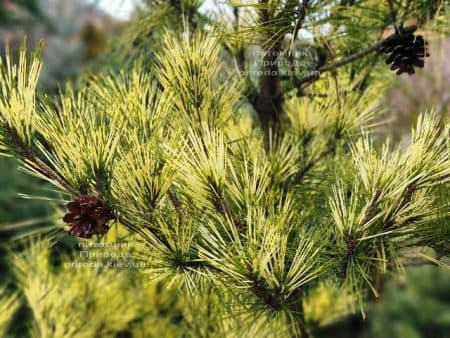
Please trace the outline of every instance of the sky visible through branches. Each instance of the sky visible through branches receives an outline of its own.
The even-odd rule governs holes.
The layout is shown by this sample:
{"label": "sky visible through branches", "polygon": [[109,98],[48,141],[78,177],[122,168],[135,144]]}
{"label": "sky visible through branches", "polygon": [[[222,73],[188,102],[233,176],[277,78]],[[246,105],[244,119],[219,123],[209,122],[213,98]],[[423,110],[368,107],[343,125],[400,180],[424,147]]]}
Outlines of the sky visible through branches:
{"label": "sky visible through branches", "polygon": [[[140,0],[89,0],[90,3],[95,3],[102,9],[109,14],[117,18],[125,20],[129,19],[137,5],[139,4]],[[215,7],[214,0],[206,0],[202,6],[202,10],[207,11],[212,9]]]}

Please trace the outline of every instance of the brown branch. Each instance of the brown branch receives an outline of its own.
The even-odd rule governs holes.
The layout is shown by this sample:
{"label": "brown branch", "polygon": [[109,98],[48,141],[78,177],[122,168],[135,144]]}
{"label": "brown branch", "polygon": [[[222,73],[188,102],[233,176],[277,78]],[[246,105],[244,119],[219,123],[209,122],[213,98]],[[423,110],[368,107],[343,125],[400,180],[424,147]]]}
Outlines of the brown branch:
{"label": "brown branch", "polygon": [[182,203],[178,197],[171,191],[169,191],[168,194],[170,199],[172,203],[172,204],[176,210],[180,210],[180,208],[183,212],[183,213],[185,212],[184,207]]}
{"label": "brown branch", "polygon": [[396,28],[397,30],[396,23],[396,18],[397,14],[395,9],[394,7],[393,0],[387,0],[387,1],[389,8],[390,13],[389,13],[391,17],[392,23]]}
{"label": "brown branch", "polygon": [[338,130],[334,136],[328,143],[325,149],[316,157],[308,162],[305,167],[298,172],[294,177],[292,180],[293,183],[297,184],[301,182],[308,172],[314,168],[318,163],[328,156],[334,153],[336,149],[338,140],[341,138],[341,134]]}
{"label": "brown branch", "polygon": [[[272,35],[264,36],[263,47],[265,54],[262,61],[262,74],[259,83],[259,89],[255,99],[251,102],[258,115],[261,126],[264,131],[266,136],[268,136],[270,128],[278,125],[283,114],[282,107],[282,101],[281,84],[278,63],[278,56],[281,50],[281,45],[284,34],[279,33]],[[261,1],[262,6],[259,12],[259,20],[262,26],[270,33],[270,28],[272,19],[269,12],[266,7],[268,0]]]}
{"label": "brown branch", "polygon": [[302,84],[306,83],[313,82],[319,79],[321,74],[330,71],[334,70],[339,67],[343,66],[368,55],[378,50],[382,44],[382,41],[380,41],[360,51],[350,55],[330,64],[321,67],[307,75],[299,79],[298,78],[298,83]]}
{"label": "brown branch", "polygon": [[[11,140],[18,154],[22,159],[22,161],[26,162],[38,173],[49,180],[54,182],[69,193],[78,197],[84,194],[79,190],[70,185],[64,178],[59,175],[33,153],[32,150],[27,147],[20,138],[16,130],[8,124],[5,116],[0,115],[0,121],[8,134],[6,135]],[[127,220],[120,216],[115,219],[133,232],[137,233],[147,240],[149,240],[148,236],[145,231],[137,227]],[[153,231],[148,229],[159,241],[169,248],[167,241]]]}
{"label": "brown branch", "polygon": [[214,205],[217,211],[220,213],[232,222],[238,229],[243,230],[246,226],[245,222],[244,222],[240,220],[232,213],[231,209],[226,202],[224,197],[220,189],[216,183],[212,181],[210,183],[214,197],[215,197],[214,201]]}
{"label": "brown branch", "polygon": [[372,197],[366,210],[363,218],[361,222],[358,226],[358,228],[360,228],[370,221],[373,218],[377,211],[377,205],[379,197],[380,197],[381,191],[377,189]]}
{"label": "brown branch", "polygon": [[[264,280],[262,279],[255,273],[251,263],[247,262],[246,267],[246,275],[251,284],[251,292],[262,301],[261,302],[271,309],[276,311],[285,306],[291,311],[298,315],[294,317],[290,315],[288,319],[289,325],[289,332],[291,337],[306,338],[311,337],[306,327],[306,324],[302,298],[302,293],[300,288],[296,289],[290,296],[286,297],[283,293],[273,289],[268,288]],[[297,330],[297,325],[299,330]]]}
{"label": "brown branch", "polygon": [[190,29],[192,29],[191,33],[195,31],[198,25],[195,16],[197,13],[191,9],[190,8],[186,8],[181,0],[169,0],[168,3],[181,15],[183,19],[186,19]]}
{"label": "brown branch", "polygon": [[32,165],[35,170],[45,177],[58,183],[62,188],[66,190],[73,195],[77,196],[81,196],[82,194],[80,191],[74,188],[63,178],[50,169],[47,165],[38,158],[33,155],[27,158],[27,159]]}
{"label": "brown branch", "polygon": [[[236,59],[239,71],[243,74],[245,71],[246,66],[245,65],[245,50],[239,47],[236,54],[234,56]],[[238,35],[240,23],[240,10],[238,6],[234,6],[233,9],[233,13],[235,18],[234,25],[234,33]]]}
{"label": "brown branch", "polygon": [[416,183],[412,181],[405,189],[396,207],[389,213],[383,226],[384,229],[388,229],[394,225],[395,223],[395,218],[396,214],[408,204],[411,200],[414,193],[417,189]]}
{"label": "brown branch", "polygon": [[270,308],[276,310],[280,309],[283,303],[283,297],[277,294],[272,290],[268,289],[263,280],[260,279],[255,273],[251,264],[247,263],[246,269],[248,274],[246,274],[248,279],[251,283],[251,287],[252,293],[258,297],[262,302]]}
{"label": "brown branch", "polygon": [[298,14],[298,18],[296,24],[294,28],[293,36],[293,40],[295,40],[297,37],[298,33],[302,27],[305,19],[310,0],[304,0],[300,6],[299,7]]}
{"label": "brown branch", "polygon": [[45,163],[35,156],[31,149],[28,148],[21,139],[17,132],[17,130],[8,124],[5,116],[2,113],[0,116],[0,122],[4,125],[4,129],[6,133],[6,135],[11,141],[17,152],[20,157],[42,176],[54,181],[62,188],[74,195],[79,196],[82,194],[78,190],[73,188],[68,182],[49,168]]}

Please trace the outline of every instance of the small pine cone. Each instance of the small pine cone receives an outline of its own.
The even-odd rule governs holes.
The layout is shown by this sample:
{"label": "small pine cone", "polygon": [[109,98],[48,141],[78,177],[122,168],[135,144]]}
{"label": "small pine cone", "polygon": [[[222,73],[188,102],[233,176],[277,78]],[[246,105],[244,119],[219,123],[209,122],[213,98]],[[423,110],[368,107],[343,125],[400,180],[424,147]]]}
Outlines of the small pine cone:
{"label": "small pine cone", "polygon": [[414,67],[424,68],[424,57],[428,57],[427,48],[428,44],[421,35],[415,36],[414,33],[417,29],[416,25],[407,27],[401,28],[393,34],[388,37],[382,42],[382,46],[380,48],[380,52],[388,55],[385,63],[391,65],[391,70],[397,70],[397,75],[404,73],[411,75],[415,73]]}
{"label": "small pine cone", "polygon": [[68,213],[64,216],[63,221],[67,223],[71,226],[69,233],[73,236],[84,238],[91,238],[93,235],[106,233],[109,229],[108,222],[114,218],[113,215],[112,210],[99,199],[94,196],[83,195],[75,200],[67,204]]}

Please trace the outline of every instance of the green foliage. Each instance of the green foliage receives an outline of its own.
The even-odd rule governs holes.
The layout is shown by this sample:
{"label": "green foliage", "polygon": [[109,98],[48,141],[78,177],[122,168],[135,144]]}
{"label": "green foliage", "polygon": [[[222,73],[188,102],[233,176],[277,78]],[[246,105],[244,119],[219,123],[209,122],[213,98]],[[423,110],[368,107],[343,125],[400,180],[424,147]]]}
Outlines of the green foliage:
{"label": "green foliage", "polygon": [[[17,278],[18,291],[23,295],[23,304],[30,308],[32,319],[30,323],[30,337],[115,337],[123,335],[137,337],[179,337],[183,335],[205,337],[219,330],[218,321],[218,300],[206,288],[204,296],[200,294],[186,299],[178,291],[176,287],[155,282],[149,282],[145,274],[136,268],[115,269],[108,266],[111,258],[117,263],[128,255],[133,249],[129,246],[112,251],[105,250],[110,244],[113,248],[116,242],[103,241],[94,246],[82,242],[69,254],[58,253],[58,263],[54,262],[52,244],[47,240],[41,239],[30,242],[22,253],[12,255],[11,259]],[[2,295],[2,318],[9,321],[20,303],[17,295],[7,297]],[[198,321],[198,315],[203,316],[204,320]],[[7,321],[1,328],[7,329]],[[114,258],[106,254],[115,254]]]}
{"label": "green foliage", "polygon": [[[1,119],[5,126],[1,127],[6,129],[2,133],[2,143],[13,142],[21,142],[25,148],[31,147],[31,138],[33,134],[34,113],[36,109],[36,88],[39,75],[41,68],[41,63],[37,61],[39,57],[41,47],[38,48],[32,57],[35,61],[29,65],[27,61],[25,48],[23,46],[20,53],[19,65],[14,65],[8,56],[3,64],[3,58],[0,62],[1,72],[0,76],[1,82],[0,92],[1,94],[0,103]],[[3,135],[8,134],[8,128],[10,132],[14,131],[8,138]],[[6,145],[9,149],[13,149],[15,145],[11,144],[10,148]]]}
{"label": "green foliage", "polygon": [[450,326],[450,320],[448,306],[449,287],[447,281],[450,275],[449,269],[433,269],[433,267],[421,267],[423,268],[409,269],[404,280],[390,282],[385,288],[384,302],[375,305],[372,314],[373,318],[370,324],[370,335],[382,338],[387,337],[440,337],[445,336]]}
{"label": "green foliage", "polygon": [[7,329],[12,318],[19,305],[17,294],[8,294],[4,288],[0,288],[0,335],[5,338]]}
{"label": "green foliage", "polygon": [[[342,248],[341,256],[347,255],[345,276],[352,287],[357,287],[358,281],[362,281],[361,276],[372,287],[370,275],[374,275],[374,270],[384,272],[388,263],[401,267],[398,259],[399,249],[406,246],[431,244],[423,241],[423,234],[427,232],[430,219],[435,218],[441,200],[433,200],[430,189],[447,181],[449,173],[447,141],[448,129],[441,130],[439,120],[432,114],[420,117],[416,129],[413,133],[411,144],[407,149],[399,149],[394,152],[389,151],[386,144],[379,158],[367,138],[355,144],[352,150],[357,176],[351,179],[351,186],[339,185],[335,187],[330,201],[333,218],[336,225],[335,237]],[[349,197],[347,191],[352,191]]]}
{"label": "green foliage", "polygon": [[[55,268],[50,265],[49,257],[50,253],[48,241],[41,241],[32,244],[29,250],[17,255],[12,259],[24,297],[32,312],[34,318],[32,330],[32,337],[93,337],[97,335],[105,337],[114,337],[114,333],[123,330],[142,313],[138,296],[125,297],[117,290],[124,290],[130,281],[126,271],[117,273],[113,270],[103,270],[99,268],[71,268],[64,265]],[[59,258],[67,263],[70,259]],[[126,307],[126,311],[120,310]]]}
{"label": "green foliage", "polygon": [[230,119],[239,97],[237,82],[232,80],[220,59],[220,47],[216,39],[207,37],[203,35],[197,35],[191,40],[188,34],[185,34],[180,42],[166,34],[163,49],[157,58],[159,64],[156,68],[155,72],[161,85],[173,94],[171,99],[177,111],[182,113],[179,119],[187,116],[191,125],[204,122],[211,126],[223,124]]}
{"label": "green foliage", "polygon": [[[0,26],[8,26],[13,24],[17,24],[24,23],[24,18],[20,18],[20,14],[17,18],[17,11],[13,11],[10,7],[14,7],[17,6],[19,10],[25,10],[29,12],[33,16],[38,19],[45,20],[44,16],[39,5],[39,0],[14,0],[6,2],[6,0],[0,4]],[[10,3],[10,6],[7,6],[8,2]]]}
{"label": "green foliage", "polygon": [[[48,223],[49,219],[46,218],[52,208],[47,202],[43,203],[34,197],[42,195],[45,187],[40,181],[24,173],[17,170],[17,165],[14,160],[3,158],[0,161],[0,170],[2,174],[0,177],[0,184],[2,187],[2,192],[0,196],[0,229],[5,229],[8,225],[12,229],[11,224],[23,221],[24,217],[23,209],[27,209],[27,216],[35,220],[39,220]],[[33,198],[23,199],[29,196],[33,196]]]}
{"label": "green foliage", "polygon": [[[321,7],[318,2],[268,1],[251,2],[246,10],[254,40],[244,37],[247,44],[260,43],[266,62],[278,61],[271,53],[285,53],[301,45],[286,42],[290,31],[294,40],[302,24],[316,36],[315,47],[324,46],[330,59],[319,69],[330,74],[320,77],[281,79],[273,64],[265,68],[276,72],[259,76],[257,84],[230,63],[229,47],[221,45],[227,34],[242,34],[237,26],[229,33],[227,24],[203,25],[195,11],[201,2],[151,2],[161,31],[150,36],[156,44],[151,56],[116,74],[93,75],[77,90],[69,88],[53,101],[35,92],[41,62],[35,54],[29,63],[23,51],[17,67],[7,58],[2,67],[0,108],[2,112],[0,142],[2,154],[17,157],[27,171],[55,185],[66,202],[86,195],[95,197],[110,208],[115,216],[110,229],[139,243],[130,253],[144,265],[147,278],[165,287],[174,286],[183,296],[183,323],[179,323],[174,334],[201,337],[209,335],[307,337],[311,328],[328,324],[367,302],[369,294],[379,297],[379,282],[389,273],[401,272],[412,247],[432,246],[438,254],[437,260],[448,253],[448,204],[441,196],[449,188],[450,168],[448,147],[449,125],[445,118],[430,110],[420,114],[409,145],[393,147],[387,142],[381,145],[374,141],[373,120],[380,113],[379,98],[389,78],[384,71],[367,80],[379,57],[372,55],[359,64],[359,60],[377,50],[379,42],[363,53],[352,54],[395,23],[402,24],[408,15],[434,16],[415,9],[393,14],[391,6],[370,0],[347,3],[347,12],[334,0]],[[49,254],[46,242],[31,245],[31,251],[14,259],[23,294],[34,316],[33,333],[40,337],[79,337],[109,336],[129,328],[134,322],[153,323],[154,317],[142,315],[144,285],[140,285],[124,300],[119,292],[128,282],[129,274],[102,269],[66,271],[60,266],[53,269],[48,265]],[[100,213],[85,206],[71,212],[80,214],[77,226],[90,230]],[[163,6],[175,7],[187,27],[171,27],[163,16]],[[338,294],[344,295],[340,302],[325,309],[314,306]],[[193,309],[205,316],[204,322],[194,320]],[[348,18],[358,15],[366,20],[361,24]],[[61,307],[70,312],[60,319]],[[285,80],[296,86],[280,86]],[[245,54],[239,66],[246,67]],[[307,91],[303,83],[312,82]],[[249,111],[246,100],[255,110]]]}

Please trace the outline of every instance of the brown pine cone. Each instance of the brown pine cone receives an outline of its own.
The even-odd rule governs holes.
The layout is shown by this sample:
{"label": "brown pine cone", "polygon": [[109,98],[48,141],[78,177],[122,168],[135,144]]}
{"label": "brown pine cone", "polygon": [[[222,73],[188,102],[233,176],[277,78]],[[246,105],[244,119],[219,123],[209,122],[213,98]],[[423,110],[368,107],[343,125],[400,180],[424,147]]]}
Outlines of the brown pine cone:
{"label": "brown pine cone", "polygon": [[382,42],[382,46],[380,48],[380,52],[388,55],[385,63],[391,65],[391,70],[397,70],[397,75],[404,73],[411,75],[415,73],[414,67],[424,68],[424,57],[428,57],[427,48],[427,43],[421,35],[415,36],[414,33],[418,28],[415,26],[408,26],[410,27],[401,28],[393,34],[388,37]]}
{"label": "brown pine cone", "polygon": [[73,236],[84,238],[91,238],[93,235],[106,233],[109,229],[108,222],[114,217],[111,209],[95,196],[82,195],[75,200],[67,204],[68,213],[64,216],[63,221],[67,223],[71,226],[69,233]]}

